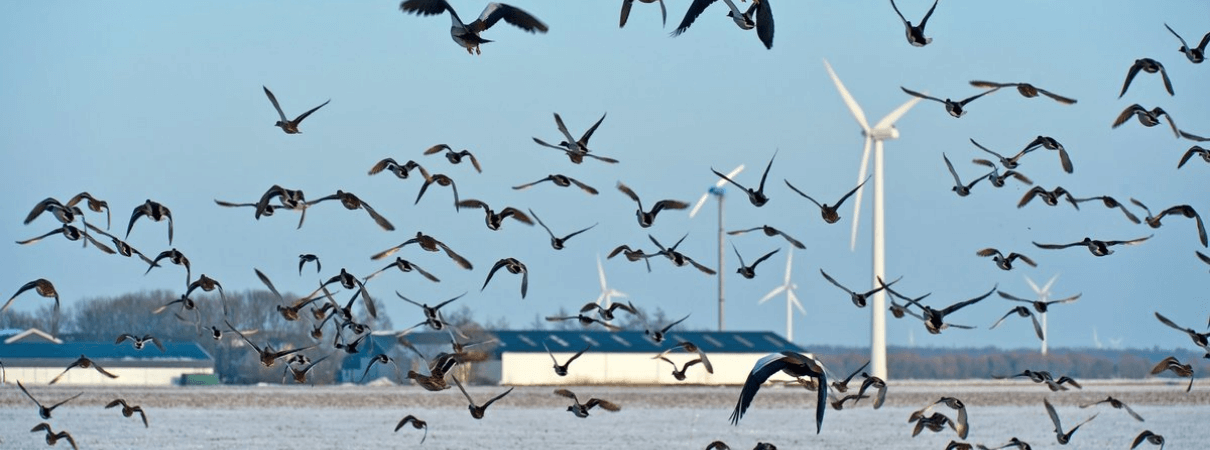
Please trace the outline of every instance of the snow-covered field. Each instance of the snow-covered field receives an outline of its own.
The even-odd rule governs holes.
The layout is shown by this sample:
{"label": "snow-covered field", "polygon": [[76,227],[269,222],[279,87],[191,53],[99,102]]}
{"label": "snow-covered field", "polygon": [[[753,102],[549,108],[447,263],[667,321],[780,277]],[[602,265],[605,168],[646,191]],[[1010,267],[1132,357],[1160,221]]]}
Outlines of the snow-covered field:
{"label": "snow-covered field", "polygon": [[[345,386],[323,387],[292,386],[112,389],[32,386],[28,388],[46,405],[83,391],[84,395],[54,411],[51,427],[72,432],[81,448],[174,448],[418,448],[423,431],[407,427],[394,433],[394,425],[408,413],[427,421],[430,429],[423,448],[448,449],[614,448],[669,449],[701,449],[714,440],[722,440],[737,449],[750,449],[759,441],[770,442],[783,449],[842,448],[940,449],[957,436],[949,429],[942,433],[925,432],[913,439],[907,415],[943,395],[957,396],[967,404],[970,427],[968,442],[999,446],[1015,436],[1041,449],[1058,447],[1041,398],[1054,402],[1066,428],[1099,413],[1097,418],[1080,429],[1066,448],[1085,449],[1127,448],[1137,434],[1146,428],[1167,437],[1167,448],[1205,448],[1210,434],[1210,390],[1195,385],[1192,393],[1184,393],[1184,383],[1086,383],[1083,390],[1053,393],[1040,386],[1025,382],[906,382],[892,385],[884,408],[873,410],[865,403],[839,411],[829,408],[821,434],[814,434],[813,394],[800,388],[765,386],[738,427],[727,422],[740,388],[732,387],[571,388],[583,399],[594,395],[621,404],[624,409],[616,414],[595,409],[587,419],[578,419],[564,409],[570,402],[552,394],[552,388],[521,387],[492,406],[482,420],[471,419],[464,398],[456,389],[435,393],[408,386]],[[41,421],[34,405],[11,383],[0,389],[0,449],[46,448],[42,435],[27,431]],[[105,410],[104,404],[119,396],[146,408],[151,427],[145,429],[137,418],[124,418],[117,409]],[[1105,405],[1080,410],[1076,405],[1102,399],[1109,394],[1126,402],[1147,420],[1143,423]],[[468,390],[479,403],[507,388],[477,385]],[[954,412],[940,406],[940,412],[954,418]],[[70,447],[61,441],[56,448]]]}

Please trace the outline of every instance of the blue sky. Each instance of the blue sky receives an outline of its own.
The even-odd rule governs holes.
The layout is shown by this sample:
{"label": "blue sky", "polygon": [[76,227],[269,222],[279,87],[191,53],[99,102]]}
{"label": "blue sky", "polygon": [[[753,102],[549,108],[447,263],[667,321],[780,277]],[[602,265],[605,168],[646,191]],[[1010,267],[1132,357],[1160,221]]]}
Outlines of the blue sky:
{"label": "blue sky", "polygon": [[[633,203],[613,187],[621,180],[648,203],[665,198],[694,201],[718,179],[709,170],[748,166],[738,181],[754,184],[771,154],[779,152],[769,177],[769,205],[755,209],[741,195],[728,197],[727,230],[771,224],[806,242],[807,250],[795,250],[793,278],[808,314],[794,318],[798,344],[869,345],[869,315],[819,276],[820,267],[856,289],[870,277],[869,192],[857,251],[849,252],[850,204],[835,225],[820,220],[817,208],[784,187],[783,178],[822,201],[833,201],[855,185],[863,137],[822,67],[826,57],[873,123],[908,99],[899,86],[957,99],[980,92],[968,80],[1027,82],[1080,101],[1071,107],[1005,90],[970,103],[968,116],[954,120],[938,103],[922,102],[897,123],[902,138],[886,144],[887,270],[908,294],[932,293],[929,304],[942,306],[981,294],[995,285],[1022,297],[1032,295],[1023,276],[1042,282],[1059,273],[1054,295],[1084,294],[1079,302],[1052,309],[1051,346],[1093,346],[1092,332],[1130,347],[1188,347],[1188,338],[1157,323],[1153,310],[1198,330],[1210,311],[1204,291],[1208,268],[1193,256],[1200,247],[1192,221],[1171,217],[1156,231],[1097,205],[1015,208],[1027,187],[977,185],[971,197],[957,198],[940,154],[945,152],[966,179],[986,172],[968,160],[982,156],[967,140],[1012,153],[1040,134],[1056,137],[1070,151],[1076,172],[1063,173],[1053,152],[1029,154],[1020,169],[1044,188],[1062,185],[1079,197],[1102,195],[1143,200],[1155,210],[1184,202],[1210,212],[1205,189],[1210,167],[1196,160],[1178,171],[1175,164],[1193,142],[1174,139],[1165,126],[1145,129],[1134,120],[1111,131],[1111,121],[1128,105],[1161,106],[1192,134],[1210,135],[1206,66],[1186,61],[1164,22],[1195,43],[1205,32],[1210,3],[1191,1],[1142,4],[1135,2],[952,2],[940,4],[926,28],[934,43],[912,48],[887,2],[775,2],[776,38],[772,51],[730,22],[721,3],[712,6],[681,37],[669,38],[689,2],[668,0],[669,25],[661,28],[657,6],[636,3],[626,29],[617,28],[618,2],[516,1],[550,26],[550,33],[534,36],[502,23],[486,32],[481,56],[469,56],[449,39],[449,18],[403,15],[395,2],[280,2],[118,3],[17,2],[0,5],[0,99],[0,172],[9,187],[0,209],[0,232],[12,242],[39,235],[59,225],[50,217],[22,226],[28,209],[47,196],[66,200],[85,189],[113,205],[115,232],[146,198],[171,207],[176,221],[174,246],[191,258],[194,274],[206,273],[231,290],[261,288],[251,268],[263,269],[283,291],[309,292],[318,276],[296,272],[298,253],[319,254],[328,278],[342,267],[362,276],[386,264],[368,257],[425,230],[476,263],[473,271],[458,270],[447,258],[410,248],[399,254],[443,279],[436,285],[411,274],[387,273],[369,284],[400,328],[420,320],[420,311],[393,298],[393,291],[432,303],[463,293],[480,319],[507,318],[515,327],[597,297],[596,257],[623,243],[649,248],[647,233],[667,243],[688,232],[682,252],[716,268],[715,208],[712,202],[693,220],[684,212],[663,212],[650,230],[636,226]],[[183,289],[177,267],[144,274],[142,264],[58,239],[8,248],[0,287],[12,292],[35,277],[52,279],[70,307],[83,298],[147,289]],[[661,309],[696,329],[717,324],[716,278],[653,259],[653,272],[617,259],[604,262],[610,283],[643,309]],[[413,206],[420,180],[365,175],[370,166],[387,156],[454,177],[462,197],[532,209],[559,234],[600,223],[556,253],[542,228],[508,222],[500,232],[485,229],[481,211],[454,212],[448,190],[433,190]],[[992,297],[955,315],[953,322],[981,327],[929,336],[916,321],[888,319],[888,342],[902,345],[963,346],[1037,347],[1029,321],[1015,317],[991,332],[985,328],[1016,304]],[[734,276],[737,261],[727,247],[727,328],[784,332],[784,302],[755,303],[782,280],[785,250],[762,265],[753,281]],[[273,183],[304,190],[310,200],[344,189],[360,196],[396,224],[396,232],[381,231],[366,215],[329,203],[313,206],[301,231],[292,212],[255,221],[250,210],[219,208],[212,200],[253,201]],[[530,138],[559,141],[551,114],[558,111],[576,136],[607,112],[590,148],[622,163],[576,165]],[[1084,238],[1131,239],[1155,233],[1155,239],[1099,259],[1082,249],[1038,250],[1030,242],[1064,243]],[[1142,56],[1158,59],[1167,67],[1177,95],[1168,96],[1156,75],[1140,74],[1124,98],[1116,98],[1130,64]],[[495,260],[512,256],[529,265],[529,297],[519,299],[516,277],[500,272],[483,293],[478,290]],[[290,117],[332,99],[302,124],[303,135],[283,135],[261,85],[271,88]],[[474,151],[484,167],[482,175],[421,152],[438,142]],[[984,246],[1025,253],[1041,264],[1005,272],[973,253]],[[152,255],[169,248],[163,224],[141,220],[128,242]],[[598,197],[546,184],[522,192],[508,189],[555,172],[570,175],[600,189]],[[782,241],[751,234],[731,238],[748,260],[784,245]],[[915,22],[932,2],[903,0],[898,7]],[[462,17],[475,17],[485,3],[457,1]],[[40,300],[30,295],[13,307],[32,311]]]}

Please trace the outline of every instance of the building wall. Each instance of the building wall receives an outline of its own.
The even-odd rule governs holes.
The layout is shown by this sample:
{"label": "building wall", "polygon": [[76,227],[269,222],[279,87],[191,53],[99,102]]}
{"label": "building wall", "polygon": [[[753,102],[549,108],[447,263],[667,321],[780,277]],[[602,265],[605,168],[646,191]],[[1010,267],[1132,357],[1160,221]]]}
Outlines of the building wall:
{"label": "building wall", "polygon": [[[196,368],[180,367],[174,368],[106,367],[106,370],[118,376],[112,380],[93,369],[74,368],[66,373],[55,385],[126,385],[161,386],[179,384],[182,374],[214,374],[213,367]],[[26,385],[44,385],[63,372],[63,368],[35,367],[6,367],[6,377],[8,382],[20,381]]]}
{"label": "building wall", "polygon": [[[741,353],[713,353],[708,355],[714,369],[714,374],[707,373],[701,363],[691,366],[684,381],[677,381],[672,374],[672,364],[653,358],[655,353],[586,353],[572,363],[567,376],[561,378],[555,374],[550,356],[544,353],[524,353],[504,352],[501,361],[501,385],[588,385],[595,384],[628,385],[692,384],[707,385],[742,385],[756,362],[767,354]],[[677,363],[678,369],[686,362],[697,357],[695,353],[675,352],[669,354],[668,358]],[[555,357],[562,364],[575,353],[554,353]],[[775,381],[791,380],[780,372],[769,379]]]}

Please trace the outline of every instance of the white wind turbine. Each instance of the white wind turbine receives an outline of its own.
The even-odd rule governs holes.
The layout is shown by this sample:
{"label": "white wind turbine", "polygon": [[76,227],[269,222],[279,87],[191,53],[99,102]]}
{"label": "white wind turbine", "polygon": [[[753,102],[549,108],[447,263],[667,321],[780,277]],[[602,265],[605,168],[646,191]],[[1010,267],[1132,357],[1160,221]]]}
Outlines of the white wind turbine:
{"label": "white wind turbine", "polygon": [[[1046,302],[1050,300],[1051,290],[1053,283],[1057,280],[1058,274],[1056,274],[1041,288],[1031,279],[1025,275],[1025,279],[1037,296],[1037,301],[1042,302]],[[1048,351],[1048,340],[1049,336],[1047,322],[1048,313],[1044,312],[1040,314],[1042,318],[1042,323],[1043,337],[1041,345],[1041,355],[1047,355]],[[1098,339],[1097,343],[1099,348],[1100,343]],[[1094,328],[1094,339],[1096,338]]]}
{"label": "white wind turbine", "polygon": [[[724,209],[723,205],[724,195],[723,187],[728,181],[720,178],[708,191],[701,196],[689,213],[691,219],[696,215],[710,195],[714,195],[718,202],[718,228],[717,232],[718,246],[717,276],[718,286],[718,328],[720,332],[724,330],[724,279],[726,271],[724,269]],[[745,165],[741,164],[726,175],[733,180],[743,169]]]}
{"label": "white wind turbine", "polygon": [[[898,138],[900,134],[893,124],[921,99],[917,97],[913,97],[886,116],[871,128],[868,123],[861,108],[849,93],[825,58],[824,65],[838,90],[844,102],[862,129],[865,138],[860,170],[857,177],[857,183],[861,183],[866,177],[868,159],[872,141],[875,150],[874,163],[873,252],[873,275],[871,281],[872,287],[878,287],[878,278],[885,278],[884,250],[883,141]],[[873,295],[872,310],[871,366],[873,375],[887,380],[886,362],[885,313],[885,291],[880,291]],[[857,190],[854,202],[853,222],[851,240],[851,250],[855,249],[856,236],[863,189]]]}
{"label": "white wind turbine", "polygon": [[623,298],[627,298],[628,295],[615,289],[608,287],[602,264],[599,255],[597,255],[597,261],[601,292],[596,301],[597,304],[604,308],[610,307],[612,303],[612,298],[616,297]]}
{"label": "white wind turbine", "polygon": [[793,343],[793,333],[792,322],[793,312],[792,307],[796,307],[803,315],[807,314],[793,291],[798,288],[796,284],[791,282],[791,273],[793,249],[788,247],[786,270],[783,284],[775,288],[759,300],[758,304],[762,304],[776,296],[784,292],[786,295],[786,340]]}

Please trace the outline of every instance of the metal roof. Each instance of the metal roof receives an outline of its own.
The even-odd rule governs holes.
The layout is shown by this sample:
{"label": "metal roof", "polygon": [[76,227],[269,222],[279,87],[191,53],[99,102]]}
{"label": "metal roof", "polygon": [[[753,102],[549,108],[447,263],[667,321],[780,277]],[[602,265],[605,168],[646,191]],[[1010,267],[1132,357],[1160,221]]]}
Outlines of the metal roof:
{"label": "metal roof", "polygon": [[[591,344],[593,352],[628,353],[643,353],[663,351],[683,341],[693,342],[706,352],[737,353],[771,353],[789,350],[799,352],[806,352],[800,347],[787,341],[773,332],[761,331],[696,331],[668,332],[663,343],[655,344],[643,331],[549,330],[499,330],[487,332],[498,340],[490,351],[495,355],[507,352],[546,352],[543,343],[553,352],[576,352]],[[449,335],[444,332],[421,332],[407,335],[407,339],[417,344],[449,344]]]}
{"label": "metal roof", "polygon": [[135,350],[130,343],[116,344],[109,342],[69,342],[61,344],[42,342],[19,342],[11,344],[0,345],[0,358],[9,367],[30,366],[51,366],[66,365],[83,355],[103,363],[107,367],[158,365],[177,366],[184,365],[213,365],[213,358],[200,346],[194,342],[164,342],[165,351],[161,352],[153,345],[149,344],[142,350]]}

